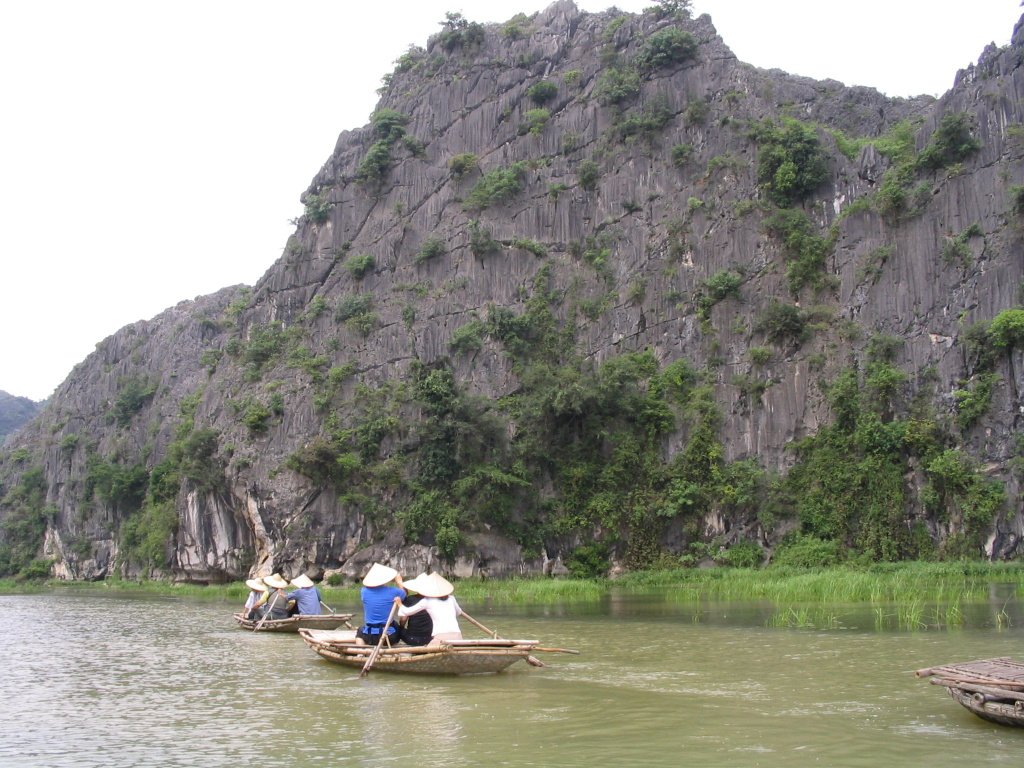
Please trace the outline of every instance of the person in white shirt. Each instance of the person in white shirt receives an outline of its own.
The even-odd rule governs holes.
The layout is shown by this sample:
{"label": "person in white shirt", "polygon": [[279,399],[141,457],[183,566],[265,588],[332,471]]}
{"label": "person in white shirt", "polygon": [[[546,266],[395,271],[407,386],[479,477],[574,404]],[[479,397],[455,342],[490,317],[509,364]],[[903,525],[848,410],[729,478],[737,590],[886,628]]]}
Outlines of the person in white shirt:
{"label": "person in white shirt", "polygon": [[421,575],[406,584],[407,588],[421,594],[424,598],[413,606],[399,606],[399,617],[407,617],[425,610],[430,615],[433,626],[432,643],[463,639],[457,617],[463,613],[453,594],[454,586],[438,573],[434,572],[428,575]]}
{"label": "person in white shirt", "polygon": [[269,592],[269,588],[266,586],[261,578],[250,579],[245,582],[250,590],[246,600],[243,612],[245,618],[250,619],[254,618],[253,613],[253,609],[256,604],[261,601],[265,594]]}

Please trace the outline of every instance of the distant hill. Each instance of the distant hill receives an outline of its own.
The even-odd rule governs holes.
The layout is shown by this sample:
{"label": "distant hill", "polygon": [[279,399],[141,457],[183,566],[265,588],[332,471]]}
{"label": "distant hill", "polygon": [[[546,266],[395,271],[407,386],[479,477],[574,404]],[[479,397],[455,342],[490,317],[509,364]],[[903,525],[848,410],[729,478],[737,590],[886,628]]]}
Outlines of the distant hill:
{"label": "distant hill", "polygon": [[45,401],[36,402],[24,397],[14,396],[0,389],[0,444],[4,438],[27,422],[41,411]]}

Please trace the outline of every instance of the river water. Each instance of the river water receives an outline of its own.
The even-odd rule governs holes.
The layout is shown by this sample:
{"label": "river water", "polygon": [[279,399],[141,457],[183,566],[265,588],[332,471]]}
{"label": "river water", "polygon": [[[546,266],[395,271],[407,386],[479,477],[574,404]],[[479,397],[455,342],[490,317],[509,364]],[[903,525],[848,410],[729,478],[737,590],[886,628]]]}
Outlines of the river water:
{"label": "river water", "polygon": [[1024,731],[984,723],[912,671],[930,665],[1004,655],[1024,659],[1024,613],[1014,597],[966,607],[960,628],[893,629],[887,610],[861,606],[829,606],[824,629],[777,626],[778,607],[743,603],[673,603],[670,594],[611,595],[603,602],[544,606],[463,606],[471,615],[506,637],[540,638],[546,646],[576,648],[581,655],[544,654],[549,669],[518,664],[497,675],[451,678],[370,673],[369,678],[321,659],[293,635],[238,630],[230,615],[235,606],[217,600],[48,593],[0,596],[0,766],[70,768],[289,766],[455,767],[498,766],[706,766],[710,767],[905,766],[1015,765],[1024,764]]}

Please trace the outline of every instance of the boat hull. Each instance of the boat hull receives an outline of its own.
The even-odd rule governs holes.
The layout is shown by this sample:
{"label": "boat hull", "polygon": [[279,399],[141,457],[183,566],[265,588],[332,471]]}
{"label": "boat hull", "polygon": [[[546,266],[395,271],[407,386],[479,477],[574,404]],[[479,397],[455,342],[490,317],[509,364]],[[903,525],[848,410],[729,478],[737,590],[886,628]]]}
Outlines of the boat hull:
{"label": "boat hull", "polygon": [[918,677],[932,677],[931,683],[945,687],[951,697],[965,708],[983,720],[1000,725],[1019,728],[1024,727],[1024,664],[1006,656],[937,666],[915,671]]}
{"label": "boat hull", "polygon": [[344,625],[352,618],[353,614],[296,615],[283,620],[268,620],[264,621],[247,619],[241,614],[234,614],[235,619],[241,628],[253,631],[283,632],[296,633],[301,629],[335,630]]}
{"label": "boat hull", "polygon": [[[497,673],[528,657],[531,649],[527,647],[457,647],[442,643],[442,645],[411,648],[400,646],[383,650],[377,656],[372,667],[373,671],[428,675],[463,675]],[[323,658],[331,662],[357,669],[363,668],[372,650],[372,646],[358,646],[350,642],[326,642],[315,639],[315,633],[299,632],[307,646]]]}
{"label": "boat hull", "polygon": [[1011,727],[1024,728],[1024,712],[1018,709],[1013,701],[1001,700],[955,687],[948,687],[947,689],[951,697],[968,710],[982,719],[992,723]]}

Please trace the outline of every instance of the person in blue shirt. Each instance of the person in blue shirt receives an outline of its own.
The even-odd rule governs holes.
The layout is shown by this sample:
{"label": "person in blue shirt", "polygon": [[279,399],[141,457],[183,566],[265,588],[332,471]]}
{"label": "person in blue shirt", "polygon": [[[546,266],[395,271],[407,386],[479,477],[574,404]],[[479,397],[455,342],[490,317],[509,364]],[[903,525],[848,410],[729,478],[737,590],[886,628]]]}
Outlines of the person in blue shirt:
{"label": "person in blue shirt", "polygon": [[309,578],[303,574],[291,580],[289,584],[297,589],[287,594],[287,599],[296,601],[295,614],[306,615],[321,615],[320,607],[322,598],[319,590]]}
{"label": "person in blue shirt", "polygon": [[[406,595],[401,575],[396,570],[375,562],[362,581],[363,587],[360,594],[364,612],[364,623],[357,632],[357,641],[369,645],[377,645],[381,639],[381,633],[395,604],[396,599],[400,602]],[[401,639],[397,617],[388,628],[388,644],[395,644]],[[393,580],[396,586],[386,586]]]}

